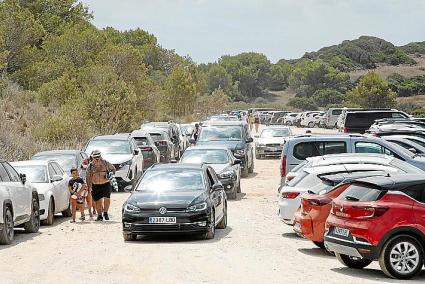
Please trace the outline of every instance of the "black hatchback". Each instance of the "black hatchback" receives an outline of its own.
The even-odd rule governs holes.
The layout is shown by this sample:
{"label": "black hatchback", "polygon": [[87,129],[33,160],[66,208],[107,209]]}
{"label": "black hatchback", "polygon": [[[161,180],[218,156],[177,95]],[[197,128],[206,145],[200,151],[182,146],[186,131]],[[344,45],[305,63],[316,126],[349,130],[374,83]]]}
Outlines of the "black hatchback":
{"label": "black hatchback", "polygon": [[223,186],[218,179],[214,170],[209,165],[183,164],[167,164],[165,165],[155,165],[147,170],[123,206],[122,211],[123,235],[125,241],[136,240],[138,235],[176,234],[178,233],[199,234],[208,239],[214,238],[216,228],[223,229],[227,227],[227,201]]}

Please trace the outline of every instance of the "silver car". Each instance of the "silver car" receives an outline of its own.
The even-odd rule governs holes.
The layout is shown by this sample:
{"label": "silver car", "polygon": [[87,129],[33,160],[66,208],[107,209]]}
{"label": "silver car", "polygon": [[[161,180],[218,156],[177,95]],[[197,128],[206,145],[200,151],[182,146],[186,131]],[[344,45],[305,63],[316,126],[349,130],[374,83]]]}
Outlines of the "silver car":
{"label": "silver car", "polygon": [[285,126],[272,126],[264,128],[261,132],[260,135],[256,135],[255,152],[256,158],[259,159],[265,157],[280,157],[283,147],[286,138],[292,135],[290,128]]}

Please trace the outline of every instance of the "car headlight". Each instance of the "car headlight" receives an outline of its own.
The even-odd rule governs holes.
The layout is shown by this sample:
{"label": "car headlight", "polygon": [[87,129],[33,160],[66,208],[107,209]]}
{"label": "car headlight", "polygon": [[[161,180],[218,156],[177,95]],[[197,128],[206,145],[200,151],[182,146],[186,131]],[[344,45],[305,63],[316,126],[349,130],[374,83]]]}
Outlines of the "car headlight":
{"label": "car headlight", "polygon": [[44,194],[38,194],[39,201],[41,201],[45,200],[45,198]]}
{"label": "car headlight", "polygon": [[141,211],[140,208],[129,203],[127,203],[124,208],[125,211],[130,212],[139,212]]}
{"label": "car headlight", "polygon": [[189,212],[202,211],[206,209],[207,208],[207,204],[206,202],[203,202],[196,204],[188,207],[186,211]]}
{"label": "car headlight", "polygon": [[234,172],[232,171],[227,171],[223,172],[219,174],[219,178],[227,179],[229,178],[233,178],[234,174]]}
{"label": "car headlight", "polygon": [[235,150],[235,154],[238,155],[242,156],[245,155],[245,150],[243,149],[238,149],[240,150]]}
{"label": "car headlight", "polygon": [[132,164],[132,160],[127,160],[129,161],[124,162],[120,164],[119,163],[119,168],[125,167],[126,166],[130,166]]}

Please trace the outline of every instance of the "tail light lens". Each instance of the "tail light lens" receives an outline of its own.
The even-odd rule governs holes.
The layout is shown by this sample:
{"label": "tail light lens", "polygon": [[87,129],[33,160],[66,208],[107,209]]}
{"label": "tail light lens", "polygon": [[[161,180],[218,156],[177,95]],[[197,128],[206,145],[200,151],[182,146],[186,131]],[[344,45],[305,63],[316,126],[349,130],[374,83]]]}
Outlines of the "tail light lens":
{"label": "tail light lens", "polygon": [[152,147],[148,146],[143,146],[145,147],[140,147],[141,150],[144,151],[148,152],[153,151]]}
{"label": "tail light lens", "polygon": [[381,216],[387,212],[389,208],[387,207],[381,206],[377,207],[367,206],[352,206],[351,212],[349,212],[352,217],[354,218],[363,219],[367,219]]}
{"label": "tail light lens", "polygon": [[343,130],[344,133],[348,133],[348,128],[344,127]]}
{"label": "tail light lens", "polygon": [[294,199],[301,194],[298,192],[282,192],[281,194],[282,198],[287,199]]}
{"label": "tail light lens", "polygon": [[315,206],[322,206],[330,204],[332,201],[331,199],[324,197],[323,198],[319,198],[309,199],[308,202],[310,205]]}
{"label": "tail light lens", "polygon": [[163,140],[159,141],[158,140],[158,145],[162,146],[166,146],[167,145],[167,141]]}
{"label": "tail light lens", "polygon": [[285,183],[287,183],[291,181],[291,180],[295,178],[295,175],[287,175],[285,181]]}
{"label": "tail light lens", "polygon": [[281,172],[281,177],[285,177],[286,173],[286,167],[287,157],[285,156],[282,157]]}

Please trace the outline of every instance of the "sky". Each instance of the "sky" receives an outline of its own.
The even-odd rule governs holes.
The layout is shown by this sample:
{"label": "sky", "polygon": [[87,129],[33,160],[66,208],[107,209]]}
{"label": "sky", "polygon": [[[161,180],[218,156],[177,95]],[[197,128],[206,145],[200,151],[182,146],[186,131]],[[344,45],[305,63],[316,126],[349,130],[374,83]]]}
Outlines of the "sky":
{"label": "sky", "polygon": [[140,28],[154,34],[162,47],[175,50],[179,55],[188,55],[197,63],[214,62],[223,55],[233,55],[243,52],[259,52],[265,54],[273,63],[281,59],[293,59],[301,57],[305,52],[315,51],[323,47],[340,43],[344,40],[357,38],[362,35],[377,36],[400,46],[414,41],[425,41],[425,0],[82,0],[94,15],[93,24],[100,28],[109,26],[121,30]]}

